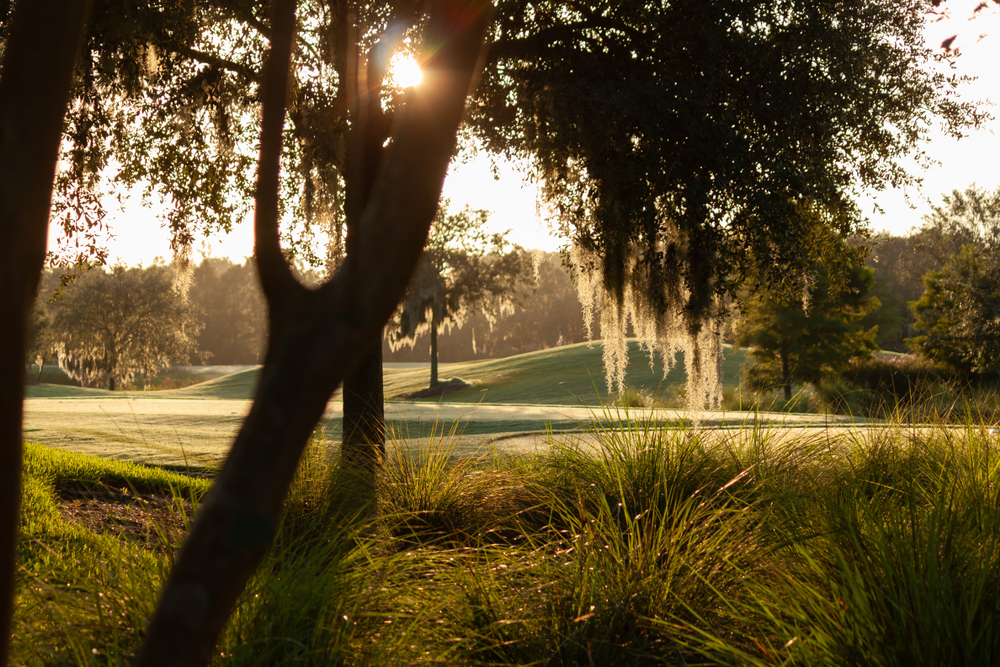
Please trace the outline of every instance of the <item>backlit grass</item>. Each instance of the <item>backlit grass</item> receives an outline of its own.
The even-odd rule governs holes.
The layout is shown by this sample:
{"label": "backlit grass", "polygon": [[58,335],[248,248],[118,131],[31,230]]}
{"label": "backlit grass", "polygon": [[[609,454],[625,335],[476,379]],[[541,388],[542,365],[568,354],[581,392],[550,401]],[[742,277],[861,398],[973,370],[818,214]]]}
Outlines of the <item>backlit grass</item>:
{"label": "backlit grass", "polygon": [[[792,438],[761,425],[723,432],[665,428],[637,412],[608,409],[595,416],[587,446],[556,436],[550,454],[528,456],[459,455],[450,429],[439,430],[433,448],[413,449],[397,440],[376,489],[376,503],[346,511],[342,502],[353,490],[321,438],[312,443],[293,488],[274,549],[243,597],[221,640],[216,665],[328,664],[585,665],[987,665],[1000,663],[1000,456],[992,425],[970,420],[963,428],[912,429],[896,422],[837,438]],[[60,515],[59,485],[143,485],[181,497],[200,494],[205,482],[86,458],[63,459],[40,447],[29,448],[14,653],[14,664],[125,664],[137,643],[176,544],[148,546],[85,529]]]}

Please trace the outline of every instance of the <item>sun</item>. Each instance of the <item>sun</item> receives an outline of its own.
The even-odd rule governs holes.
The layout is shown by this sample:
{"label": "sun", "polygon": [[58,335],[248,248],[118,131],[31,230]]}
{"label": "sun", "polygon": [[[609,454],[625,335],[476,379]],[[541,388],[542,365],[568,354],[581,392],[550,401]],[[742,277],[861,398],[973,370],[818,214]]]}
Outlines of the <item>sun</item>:
{"label": "sun", "polygon": [[393,85],[397,87],[405,89],[419,85],[423,78],[423,73],[419,65],[411,55],[401,53],[393,57],[390,63],[390,78]]}

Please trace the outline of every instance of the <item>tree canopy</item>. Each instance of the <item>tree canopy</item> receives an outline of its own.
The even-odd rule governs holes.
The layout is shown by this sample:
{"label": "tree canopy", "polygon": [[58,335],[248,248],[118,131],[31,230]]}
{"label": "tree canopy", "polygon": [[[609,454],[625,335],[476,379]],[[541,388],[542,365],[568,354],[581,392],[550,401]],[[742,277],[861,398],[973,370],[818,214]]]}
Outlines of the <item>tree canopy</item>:
{"label": "tree canopy", "polygon": [[146,385],[154,374],[174,363],[187,363],[196,352],[196,340],[200,327],[190,302],[176,286],[171,272],[167,267],[155,266],[144,269],[115,266],[108,271],[98,268],[87,272],[63,290],[61,297],[46,306],[51,313],[52,338],[55,342],[60,368],[70,377],[87,386],[105,385],[112,390],[126,386],[141,374]]}
{"label": "tree canopy", "polygon": [[914,350],[930,360],[941,363],[963,373],[994,376],[1000,373],[1000,265],[995,252],[987,252],[970,243],[948,262],[942,271],[929,273],[924,279],[925,293],[911,306],[916,317],[915,328],[919,335],[908,341]]}
{"label": "tree canopy", "polygon": [[466,318],[474,312],[485,316],[491,321],[511,310],[519,291],[526,289],[532,279],[533,260],[523,249],[508,242],[505,234],[489,234],[485,228],[489,213],[483,210],[471,210],[467,207],[458,213],[449,213],[447,200],[439,209],[417,268],[390,328],[389,337],[391,346],[414,345],[418,336],[428,330],[431,337],[431,389],[437,385],[437,335],[441,329],[461,328]]}
{"label": "tree canopy", "polygon": [[688,348],[690,397],[717,396],[723,296],[740,284],[761,285],[801,279],[809,263],[837,248],[844,237],[864,237],[864,219],[851,197],[859,190],[913,182],[902,163],[927,138],[932,120],[956,137],[983,117],[974,105],[955,98],[962,79],[931,67],[948,65],[948,57],[924,46],[922,30],[931,2],[803,1],[729,0],[707,3],[652,3],[624,0],[601,4],[500,2],[486,71],[469,122],[490,151],[532,156],[556,224],[572,242],[571,258],[580,276],[581,297],[589,313],[600,313],[608,381],[621,384],[624,370],[623,337],[629,320],[649,347],[671,360],[678,345]]}

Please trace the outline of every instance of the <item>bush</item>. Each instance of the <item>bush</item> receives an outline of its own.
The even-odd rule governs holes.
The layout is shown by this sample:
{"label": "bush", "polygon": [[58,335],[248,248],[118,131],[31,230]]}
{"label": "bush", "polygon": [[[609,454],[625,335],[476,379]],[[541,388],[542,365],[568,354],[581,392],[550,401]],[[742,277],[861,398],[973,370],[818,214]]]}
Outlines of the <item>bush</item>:
{"label": "bush", "polygon": [[917,398],[922,398],[947,385],[951,385],[961,381],[956,372],[913,355],[894,355],[892,356],[879,356],[853,363],[841,374],[843,378],[853,389],[865,389],[875,394],[878,400],[888,406],[894,407],[900,404],[910,404]]}

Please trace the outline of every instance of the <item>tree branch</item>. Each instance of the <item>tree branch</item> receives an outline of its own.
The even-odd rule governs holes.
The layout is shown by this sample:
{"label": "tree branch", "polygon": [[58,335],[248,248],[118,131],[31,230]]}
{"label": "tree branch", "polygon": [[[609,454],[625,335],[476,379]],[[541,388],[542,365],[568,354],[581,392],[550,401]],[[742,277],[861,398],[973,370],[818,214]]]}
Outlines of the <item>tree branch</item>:
{"label": "tree branch", "polygon": [[90,8],[90,0],[37,0],[15,3],[0,79],[0,286],[0,400],[0,664],[7,664],[14,595],[16,545],[21,488],[22,426],[25,374],[26,324],[36,293],[44,260],[53,182],[73,71]]}
{"label": "tree branch", "polygon": [[258,81],[260,78],[260,74],[251,68],[227,59],[200,51],[183,45],[171,44],[169,48],[177,54],[208,65],[233,72],[241,75],[251,81]]}
{"label": "tree branch", "polygon": [[295,16],[295,0],[278,0],[272,6],[272,40],[261,89],[262,109],[260,149],[255,199],[254,230],[255,236],[255,254],[263,291],[272,309],[286,299],[292,290],[305,290],[294,277],[280,248],[279,225],[280,162],[291,53],[294,38]]}

